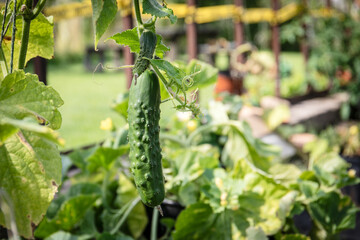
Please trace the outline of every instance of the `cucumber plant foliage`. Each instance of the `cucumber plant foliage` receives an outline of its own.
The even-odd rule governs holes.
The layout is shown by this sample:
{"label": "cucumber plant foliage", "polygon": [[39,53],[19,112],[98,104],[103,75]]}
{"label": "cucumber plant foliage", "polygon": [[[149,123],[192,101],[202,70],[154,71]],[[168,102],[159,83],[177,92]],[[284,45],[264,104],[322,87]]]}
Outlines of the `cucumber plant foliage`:
{"label": "cucumber plant foliage", "polygon": [[[175,23],[177,19],[172,10],[168,8],[164,1],[161,3],[156,0],[142,0],[142,13],[151,15],[150,19],[144,22],[140,11],[140,4],[139,0],[134,0],[133,3],[135,10],[137,26],[133,28],[114,35],[106,40],[113,40],[118,44],[129,47],[130,51],[137,54],[137,58],[133,68],[133,79],[129,94],[128,111],[129,134],[131,170],[134,176],[135,184],[142,200],[147,206],[154,207],[160,205],[164,198],[165,194],[161,160],[162,159],[159,137],[160,103],[163,101],[172,100],[176,109],[183,111],[191,111],[196,117],[200,112],[196,104],[196,89],[192,94],[188,94],[194,84],[194,76],[200,71],[187,74],[178,67],[166,60],[162,59],[169,48],[165,46],[160,35],[156,34],[156,23],[159,18],[165,18],[169,19],[171,23]],[[101,17],[103,12],[112,12],[113,6],[104,2],[99,9],[98,1],[93,0],[93,15],[95,31],[95,45],[110,23],[107,22],[110,16],[105,17]],[[94,22],[101,22],[105,24],[97,26]]]}
{"label": "cucumber plant foliage", "polygon": [[32,1],[18,0],[7,0],[0,14],[2,25],[0,44],[0,167],[0,225],[11,230],[14,234],[18,234],[26,238],[33,238],[33,229],[42,219],[61,182],[61,160],[57,145],[62,145],[63,141],[55,131],[61,126],[61,115],[58,109],[63,103],[61,97],[54,89],[39,82],[37,75],[24,72],[24,65],[32,58],[38,56],[49,59],[53,58],[53,24],[52,17],[45,17],[41,12],[46,0],[40,0],[32,9]]}

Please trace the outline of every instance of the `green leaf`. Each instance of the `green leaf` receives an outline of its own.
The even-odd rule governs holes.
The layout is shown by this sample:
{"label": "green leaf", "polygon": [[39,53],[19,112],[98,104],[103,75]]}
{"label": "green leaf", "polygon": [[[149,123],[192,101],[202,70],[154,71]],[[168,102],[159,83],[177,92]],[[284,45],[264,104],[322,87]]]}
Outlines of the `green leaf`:
{"label": "green leaf", "polygon": [[21,119],[28,117],[32,117],[38,120],[40,123],[45,124],[54,129],[58,129],[61,124],[61,116],[58,109],[63,103],[62,99],[56,91],[52,87],[46,86],[42,83],[38,81],[37,75],[31,74],[26,74],[20,70],[6,76],[0,83],[0,120],[4,117],[10,118]]}
{"label": "green leaf", "polygon": [[269,239],[267,238],[265,233],[264,232],[260,227],[257,228],[253,227],[249,227],[246,231],[247,239],[250,240],[265,240]]}
{"label": "green leaf", "polygon": [[298,234],[286,234],[288,235],[281,236],[281,239],[279,240],[311,240],[310,237],[304,236],[306,235]]}
{"label": "green leaf", "polygon": [[182,86],[183,84],[183,79],[185,78],[186,74],[184,71],[170,63],[171,62],[161,59],[151,59],[150,62],[162,71],[163,71],[164,76],[171,81],[175,81],[179,86]]}
{"label": "green leaf", "polygon": [[210,85],[215,83],[217,80],[218,74],[218,70],[209,64],[199,60],[195,59],[194,59],[190,61],[190,62],[186,67],[186,74],[190,75],[194,73],[193,79],[194,83],[191,89],[202,88],[203,88]]}
{"label": "green leaf", "polygon": [[[146,227],[148,220],[144,206],[140,201],[133,209],[127,219],[126,224],[132,236],[136,239],[140,237]],[[137,191],[135,187],[131,181],[123,174],[119,174],[119,186],[117,190],[117,196],[115,201],[118,207],[123,206],[130,201],[133,201],[138,195]]]}
{"label": "green leaf", "polygon": [[128,152],[130,146],[126,145],[125,146],[121,146],[117,149],[101,147],[97,148],[94,153],[90,156],[87,158],[88,164],[87,168],[89,172],[95,172],[97,169],[102,168],[106,170],[107,172],[112,167],[113,163],[118,157],[123,155]]}
{"label": "green leaf", "polygon": [[87,211],[92,207],[96,200],[100,197],[101,191],[100,187],[95,184],[85,183],[83,184],[79,184],[72,186],[67,195],[67,199],[61,203],[60,207],[53,218],[45,217],[38,227],[35,232],[35,236],[39,238],[44,238],[48,236],[57,231],[61,230],[70,231],[78,224],[82,221]]}
{"label": "green leaf", "polygon": [[128,114],[127,114],[129,98],[129,92],[123,94],[119,94],[114,103],[112,107],[115,111],[121,115],[125,120],[127,120]]}
{"label": "green leaf", "polygon": [[116,234],[117,235],[112,235],[109,233],[106,232],[101,234],[95,239],[98,240],[133,240],[133,238],[124,234],[120,233]]}
{"label": "green leaf", "polygon": [[[138,33],[138,29],[136,26],[135,28],[124,31],[120,33],[118,33],[108,38],[106,41],[110,40],[114,40],[117,44],[129,47],[131,52],[135,53],[139,53],[140,51],[140,42]],[[157,42],[155,50],[155,55],[159,57],[159,58],[163,58],[165,53],[166,52],[170,50],[163,42],[162,40],[162,36],[157,34]]]}
{"label": "green leaf", "polygon": [[157,34],[156,37],[157,35],[157,44],[155,50],[155,55],[159,57],[159,58],[163,58],[165,54],[165,52],[170,51],[170,48],[165,45],[162,40],[162,36]]}
{"label": "green leaf", "polygon": [[325,194],[316,201],[309,203],[309,212],[312,218],[318,222],[325,229],[327,233],[332,234],[336,234],[346,229],[353,228],[355,227],[356,219],[356,213],[358,209],[354,204],[348,196],[342,196],[336,192],[330,192]]}
{"label": "green leaf", "polygon": [[[0,144],[1,144],[9,137],[20,129],[25,130],[31,132],[36,135],[60,145],[64,144],[63,143],[63,140],[59,137],[58,133],[53,130],[50,128],[43,126],[39,125],[39,124],[35,119],[31,118],[25,118],[21,120],[14,119],[10,119],[5,117],[6,118],[0,118]],[[2,128],[6,130],[4,131],[5,135],[3,135]],[[10,130],[5,129],[9,127]]]}
{"label": "green leaf", "polygon": [[[45,17],[41,12],[35,19],[31,21],[31,25],[30,30],[28,47],[25,64],[31,59],[37,56],[40,56],[47,59],[52,59],[54,54],[54,49],[53,26],[54,26],[52,17]],[[21,42],[22,28],[22,17],[18,16],[16,20],[16,30],[14,49],[14,69],[17,69],[18,65],[19,55]],[[10,38],[5,38],[2,45],[4,53],[8,64],[10,63],[11,41],[12,27],[11,23],[7,35]],[[3,75],[0,71],[0,78],[1,80]],[[0,15],[1,19],[3,19],[2,13]]]}
{"label": "green leaf", "polygon": [[143,0],[143,13],[147,13],[160,18],[167,17],[169,18],[172,24],[173,24],[177,21],[177,17],[173,14],[173,11],[165,6],[160,5],[157,0]]}
{"label": "green leaf", "polygon": [[117,4],[116,0],[91,0],[93,12],[92,20],[93,20],[94,35],[95,45],[95,49],[97,49],[97,46],[100,39],[108,28],[109,26],[115,18],[117,11]]}
{"label": "green leaf", "polygon": [[140,49],[140,45],[137,27],[135,27],[135,28],[123,31],[124,32],[118,33],[108,38],[106,41],[111,39],[115,41],[117,44],[129,47],[131,52],[135,53],[139,53]]}
{"label": "green leaf", "polygon": [[[27,238],[31,238],[33,233],[33,226],[39,224],[61,182],[61,159],[57,148],[54,143],[35,135],[30,132],[24,130],[18,132],[7,139],[0,147],[0,189],[3,189],[10,197],[16,219],[16,224],[21,235]],[[4,225],[10,229],[10,222],[5,221],[6,218],[0,210],[0,224]]]}
{"label": "green leaf", "polygon": [[50,235],[49,237],[45,238],[45,240],[78,240],[78,237],[69,233],[63,231],[60,231],[56,232]]}
{"label": "green leaf", "polygon": [[220,239],[231,239],[231,228],[229,232],[230,225],[228,221],[229,220],[226,214],[214,214],[210,206],[204,203],[196,203],[189,206],[184,210],[180,214],[177,219],[175,226],[175,230],[172,235],[174,240],[191,239],[195,240],[198,239],[207,239],[211,240]]}

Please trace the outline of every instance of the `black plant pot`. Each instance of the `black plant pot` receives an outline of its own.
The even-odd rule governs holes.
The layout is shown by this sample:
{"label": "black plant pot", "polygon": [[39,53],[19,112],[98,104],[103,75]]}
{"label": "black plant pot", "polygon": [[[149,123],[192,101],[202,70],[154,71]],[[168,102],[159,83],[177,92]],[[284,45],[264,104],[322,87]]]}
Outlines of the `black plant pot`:
{"label": "black plant pot", "polygon": [[[166,227],[160,223],[160,219],[163,218],[170,218],[176,220],[179,215],[184,208],[185,210],[185,207],[178,203],[178,202],[166,199],[165,199],[161,205],[161,206],[164,216],[160,216],[160,213],[159,216],[158,221],[157,236],[159,237],[163,236],[166,232]],[[147,239],[150,239],[151,233],[152,218],[153,212],[154,210],[158,210],[153,208],[146,206],[146,211],[149,221],[143,234]]]}
{"label": "black plant pot", "polygon": [[[358,206],[360,206],[360,184],[356,184],[358,185],[348,186],[344,187],[342,190],[343,193],[349,196],[350,196],[354,203]],[[356,172],[356,176],[359,177],[360,177],[360,156],[354,156],[350,157],[346,156],[342,156],[342,158],[346,160],[351,166],[350,168],[355,170]]]}

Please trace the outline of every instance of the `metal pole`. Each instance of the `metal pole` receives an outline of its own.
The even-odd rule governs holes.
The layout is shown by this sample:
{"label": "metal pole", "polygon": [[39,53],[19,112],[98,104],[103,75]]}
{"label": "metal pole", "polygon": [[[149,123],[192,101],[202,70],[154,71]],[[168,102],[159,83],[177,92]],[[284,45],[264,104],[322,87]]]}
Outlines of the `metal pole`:
{"label": "metal pole", "polygon": [[[279,37],[280,31],[278,23],[275,21],[272,25],[272,48],[274,53],[275,59],[275,69],[276,73],[275,78],[276,82],[275,89],[275,93],[277,97],[280,97],[280,75],[279,62],[280,48],[280,44]],[[272,8],[276,15],[276,12],[280,7],[279,1],[277,0],[272,0],[271,2]]]}
{"label": "metal pole", "polygon": [[[241,45],[244,44],[245,40],[244,31],[244,25],[240,17],[235,17],[234,20],[234,36],[236,48],[237,47]],[[241,94],[243,90],[243,77],[241,76],[237,76],[232,79],[233,82],[234,92],[238,94]],[[234,4],[237,9],[244,8],[243,0],[234,0]],[[237,61],[244,63],[245,59],[243,54],[242,54],[238,57]]]}
{"label": "metal pole", "polygon": [[[123,53],[124,57],[125,65],[130,65],[134,64],[134,56],[130,51],[129,47],[124,47],[123,49]],[[123,25],[123,29],[125,30],[133,28],[133,20],[131,11],[126,15],[122,17]],[[132,79],[132,68],[126,68],[125,70],[125,74],[127,81],[127,88],[129,89],[131,85]]]}
{"label": "metal pole", "polygon": [[197,29],[195,21],[195,16],[196,4],[196,0],[187,0],[188,10],[188,15],[186,19],[186,24],[187,40],[187,44],[188,56],[189,60],[197,58],[197,51],[198,53],[197,44]]}

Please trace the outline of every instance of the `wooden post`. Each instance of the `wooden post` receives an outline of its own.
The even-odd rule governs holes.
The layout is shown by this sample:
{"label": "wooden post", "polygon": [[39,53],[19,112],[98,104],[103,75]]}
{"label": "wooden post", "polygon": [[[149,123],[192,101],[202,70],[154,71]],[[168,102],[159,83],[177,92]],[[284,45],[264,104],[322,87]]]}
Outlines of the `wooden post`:
{"label": "wooden post", "polygon": [[[244,25],[239,16],[237,18],[235,15],[234,22],[234,36],[236,48],[237,47],[241,45],[244,44],[245,40],[244,31]],[[234,76],[232,80],[233,81],[234,93],[241,94],[243,90],[243,77],[241,76]],[[236,9],[244,8],[243,0],[234,0],[234,4]],[[239,54],[237,61],[244,63],[245,59],[243,54],[241,54],[240,56]]]}
{"label": "wooden post", "polygon": [[[37,73],[40,82],[43,82],[46,86],[47,84],[47,60],[43,58],[38,56],[33,59],[34,71],[36,75]],[[36,5],[38,2],[38,0],[34,0],[33,2],[33,6],[37,6]]]}
{"label": "wooden post", "polygon": [[[275,59],[275,72],[276,70],[275,77],[276,84],[275,87],[275,93],[277,97],[280,97],[280,71],[279,67],[280,43],[279,37],[280,33],[280,31],[278,23],[275,21],[272,25],[272,48],[274,53]],[[279,0],[272,0],[271,2],[272,8],[276,16],[276,12],[280,7],[280,5]]]}
{"label": "wooden post", "polygon": [[46,86],[47,84],[47,60],[41,57],[36,57],[33,59],[34,69],[35,74],[37,74],[40,82],[43,82]]}
{"label": "wooden post", "polygon": [[[122,18],[123,24],[123,29],[125,30],[133,28],[133,22],[132,13],[130,10],[128,14],[123,16]],[[123,50],[124,59],[125,65],[130,65],[134,64],[134,56],[130,51],[129,47],[124,47]],[[125,74],[127,81],[127,88],[129,89],[131,85],[132,79],[132,68],[126,68],[125,70]]]}
{"label": "wooden post", "polygon": [[197,45],[197,29],[195,21],[195,17],[196,5],[196,0],[187,0],[188,10],[188,15],[185,20],[186,20],[187,43],[188,57],[189,61],[192,59],[196,59],[197,57],[197,50],[198,52]]}
{"label": "wooden post", "polygon": [[[307,41],[308,36],[307,33],[307,29],[308,27],[304,21],[302,24],[302,27],[304,31],[304,35],[302,39],[301,40],[300,46],[302,54],[303,54],[303,58],[305,67],[305,80],[309,79],[308,78],[308,67],[309,51],[309,47]],[[306,10],[308,6],[307,4],[307,0],[303,0],[303,6]]]}
{"label": "wooden post", "polygon": [[326,0],[326,6],[327,8],[331,8],[332,7],[331,0]]}

